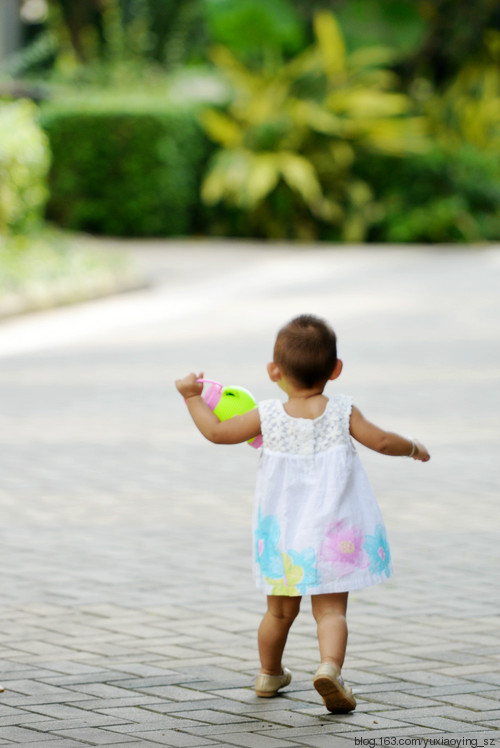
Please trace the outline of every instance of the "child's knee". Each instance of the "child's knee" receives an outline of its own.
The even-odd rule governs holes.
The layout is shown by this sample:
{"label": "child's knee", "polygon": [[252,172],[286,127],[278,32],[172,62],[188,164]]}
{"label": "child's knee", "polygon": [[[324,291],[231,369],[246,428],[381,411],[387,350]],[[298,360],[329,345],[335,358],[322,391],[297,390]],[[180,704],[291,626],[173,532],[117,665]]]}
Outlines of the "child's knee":
{"label": "child's knee", "polygon": [[275,618],[283,622],[287,622],[291,625],[297,616],[300,610],[301,597],[268,596],[268,612]]}
{"label": "child's knee", "polygon": [[312,596],[312,610],[315,621],[318,623],[326,616],[333,617],[340,619],[345,619],[347,606],[347,593],[332,593],[332,594]]}

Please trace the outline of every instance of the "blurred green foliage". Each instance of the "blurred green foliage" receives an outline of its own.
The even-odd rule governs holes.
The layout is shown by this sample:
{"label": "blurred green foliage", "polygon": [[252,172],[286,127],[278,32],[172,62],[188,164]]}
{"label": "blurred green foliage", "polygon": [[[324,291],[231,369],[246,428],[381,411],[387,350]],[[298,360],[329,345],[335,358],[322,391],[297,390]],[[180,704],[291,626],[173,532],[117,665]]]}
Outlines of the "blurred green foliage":
{"label": "blurred green foliage", "polygon": [[417,52],[425,38],[426,26],[421,10],[421,4],[412,0],[380,0],[367,2],[367,0],[350,0],[346,2],[338,3],[335,12],[344,33],[348,47],[353,50],[373,45],[384,45],[389,47],[396,53],[398,58],[405,57]]}
{"label": "blurred green foliage", "polygon": [[425,110],[429,120],[431,131],[436,141],[449,150],[454,151],[464,145],[473,146],[479,150],[488,152],[494,155],[500,154],[500,70],[497,64],[469,64],[463,68],[442,94],[430,96],[426,102]]}
{"label": "blurred green foliage", "polygon": [[405,243],[410,242],[478,242],[497,239],[500,235],[500,157],[491,155],[472,146],[464,146],[453,151],[435,145],[428,153],[400,160],[388,159],[381,156],[370,156],[357,165],[357,171],[362,178],[369,179],[373,190],[378,195],[381,211],[371,226],[367,237],[369,241]]}
{"label": "blurred green foliage", "polygon": [[147,67],[157,65],[164,71],[177,66],[208,61],[208,50],[213,43],[223,44],[247,62],[265,55],[296,54],[313,40],[313,17],[318,10],[326,9],[335,13],[343,29],[350,51],[375,44],[388,45],[398,53],[400,68],[409,84],[415,77],[424,76],[439,84],[453,77],[464,63],[478,56],[484,48],[484,34],[489,29],[499,27],[498,0],[389,0],[275,0],[271,3],[260,0],[129,0],[48,0],[49,11],[36,30],[29,33],[30,48],[13,62],[16,73],[45,74],[51,70],[59,78],[85,77],[111,75],[115,66]]}
{"label": "blurred green foliage", "polygon": [[37,122],[37,108],[32,102],[25,100],[14,102],[0,102],[0,232],[20,232],[28,230],[41,221],[46,201],[48,197],[47,180],[49,165],[49,152],[47,139]]}
{"label": "blurred green foliage", "polygon": [[[367,177],[380,197],[383,211],[371,229],[370,238],[374,240],[403,242],[416,241],[440,242],[496,240],[500,237],[500,71],[497,65],[490,62],[466,65],[440,94],[427,86],[421,97],[421,106],[426,115],[432,147],[426,154],[396,162],[367,160],[360,169],[361,174]],[[500,48],[497,35],[489,42]]]}
{"label": "blurred green foliage", "polygon": [[258,62],[263,60],[281,58],[284,54],[296,52],[305,46],[305,33],[299,16],[288,0],[275,0],[271,3],[266,0],[240,0],[236,3],[232,0],[203,0],[203,7],[208,29],[212,40],[226,47],[239,57],[249,62]]}
{"label": "blurred green foliage", "polygon": [[418,48],[410,50],[401,66],[409,83],[416,78],[424,77],[440,88],[454,78],[464,65],[482,58],[486,50],[486,41],[489,30],[498,30],[500,25],[499,6],[498,0],[418,0],[416,4],[425,25],[425,32]]}
{"label": "blurred green foliage", "polygon": [[53,103],[44,107],[41,122],[48,135],[53,155],[53,165],[50,178],[51,195],[48,215],[60,225],[68,228],[121,236],[168,236],[190,233],[195,223],[194,209],[198,201],[198,182],[207,145],[191,111],[166,105],[163,100],[139,99],[122,100],[102,97],[89,100],[84,98],[62,103]]}
{"label": "blurred green foliage", "polygon": [[[25,49],[2,64],[0,76],[43,78],[54,100],[43,106],[43,123],[53,151],[49,216],[64,226],[101,233],[139,236],[208,233],[263,237],[291,237],[354,241],[477,241],[499,237],[500,107],[500,18],[497,0],[287,0],[96,0],[48,0],[49,12]],[[22,231],[40,216],[46,195],[43,187],[47,164],[47,147],[37,168],[32,163],[36,126],[15,145],[18,129],[0,107],[0,228]],[[24,131],[35,113],[24,108]],[[67,95],[75,85],[81,86],[81,97]],[[21,185],[29,167],[31,190]],[[7,166],[6,148],[16,152]],[[213,104],[198,118],[204,101]]]}
{"label": "blurred green foliage", "polygon": [[[332,13],[320,12],[315,17],[316,43],[278,69],[251,70],[242,64],[225,47],[214,50],[214,62],[232,84],[233,97],[226,113],[210,108],[203,113],[202,121],[208,134],[220,147],[212,159],[201,191],[206,204],[213,205],[221,201],[246,212],[251,230],[265,237],[317,237],[323,223],[334,228],[333,236],[349,241],[362,241],[377,212],[376,202],[368,181],[355,176],[353,165],[367,152],[379,152],[398,156],[421,151],[426,147],[423,118],[412,116],[410,99],[397,91],[397,80],[387,67],[390,56],[384,48],[369,48],[348,54],[339,27]],[[278,213],[271,197],[276,193],[288,206],[286,220]]]}

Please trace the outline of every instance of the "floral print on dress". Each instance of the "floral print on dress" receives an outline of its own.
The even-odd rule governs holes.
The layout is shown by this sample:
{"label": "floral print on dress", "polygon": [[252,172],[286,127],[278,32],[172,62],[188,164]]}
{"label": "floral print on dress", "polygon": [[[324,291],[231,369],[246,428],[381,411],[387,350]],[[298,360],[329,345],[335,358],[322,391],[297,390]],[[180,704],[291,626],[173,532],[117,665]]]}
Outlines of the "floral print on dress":
{"label": "floral print on dress", "polygon": [[266,580],[271,587],[270,595],[291,596],[300,596],[299,586],[304,577],[304,570],[301,566],[294,564],[292,558],[286,553],[282,553],[283,569],[283,575],[279,578],[266,577]]}
{"label": "floral print on dress", "polygon": [[318,572],[316,568],[316,554],[313,548],[308,548],[302,551],[290,549],[285,553],[281,552],[279,548],[280,530],[278,519],[276,515],[263,516],[261,511],[259,511],[257,527],[255,533],[255,557],[263,575],[272,588],[271,595],[298,596],[306,593],[307,588],[317,586],[318,582]]}
{"label": "floral print on dress", "polygon": [[391,573],[391,555],[389,545],[387,540],[385,528],[382,524],[378,524],[375,529],[375,534],[372,536],[366,536],[364,547],[370,559],[370,567],[369,569],[371,573],[380,575],[384,573],[388,578]]}
{"label": "floral print on dress", "polygon": [[363,569],[368,567],[369,562],[364,545],[365,535],[359,528],[349,526],[343,519],[330,526],[326,533],[326,538],[321,547],[319,556],[321,561],[332,566],[336,574],[340,577],[347,575],[358,569]]}
{"label": "floral print on dress", "polygon": [[259,509],[258,523],[255,532],[255,558],[261,569],[262,575],[277,578],[284,577],[284,567],[282,554],[278,547],[278,543],[280,535],[280,531],[278,519],[276,515],[271,515],[263,516]]}
{"label": "floral print on dress", "polygon": [[288,553],[294,564],[301,567],[303,571],[303,576],[299,583],[296,585],[299,592],[302,595],[306,594],[308,588],[315,587],[319,585],[319,575],[316,566],[316,553],[312,547],[300,552],[289,550]]}

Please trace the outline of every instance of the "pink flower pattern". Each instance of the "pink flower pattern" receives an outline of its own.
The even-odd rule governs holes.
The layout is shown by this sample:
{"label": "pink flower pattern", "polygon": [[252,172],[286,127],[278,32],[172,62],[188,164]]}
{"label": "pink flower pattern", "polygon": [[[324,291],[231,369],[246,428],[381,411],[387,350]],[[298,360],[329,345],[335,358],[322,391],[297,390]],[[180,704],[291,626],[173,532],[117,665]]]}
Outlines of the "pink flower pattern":
{"label": "pink flower pattern", "polygon": [[326,538],[321,547],[319,557],[321,561],[333,566],[338,576],[343,576],[351,573],[357,569],[363,569],[368,567],[369,561],[367,554],[363,547],[364,541],[364,533],[359,529],[350,526],[346,526],[346,522],[342,520],[331,525],[326,532]]}

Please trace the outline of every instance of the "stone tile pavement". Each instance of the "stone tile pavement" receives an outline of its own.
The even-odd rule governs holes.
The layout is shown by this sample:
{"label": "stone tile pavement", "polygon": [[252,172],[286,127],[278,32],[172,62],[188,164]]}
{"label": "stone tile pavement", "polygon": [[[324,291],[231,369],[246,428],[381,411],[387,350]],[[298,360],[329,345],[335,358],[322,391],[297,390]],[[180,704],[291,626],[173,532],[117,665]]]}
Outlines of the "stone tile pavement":
{"label": "stone tile pavement", "polygon": [[[500,250],[496,248],[345,248],[186,242],[127,244],[158,282],[153,290],[5,322],[0,327],[0,679],[6,690],[0,696],[0,745],[66,748],[85,745],[273,748],[424,744],[499,745],[500,718],[500,613],[498,452],[500,383]],[[249,387],[260,400],[275,393],[264,372],[277,328],[292,315],[308,310],[329,318],[337,330],[345,369],[336,387],[351,394],[365,414],[379,424],[423,439],[433,454],[427,466],[361,451],[389,528],[397,574],[386,584],[350,595],[350,640],[344,674],[359,699],[356,712],[343,716],[327,714],[310,682],[319,658],[308,599],[290,637],[286,659],[295,676],[290,688],[273,701],[257,700],[251,687],[257,669],[256,630],[264,605],[251,580],[250,512],[257,454],[246,446],[217,447],[204,441],[193,428],[172,384],[174,377],[196,368],[210,376]]]}

